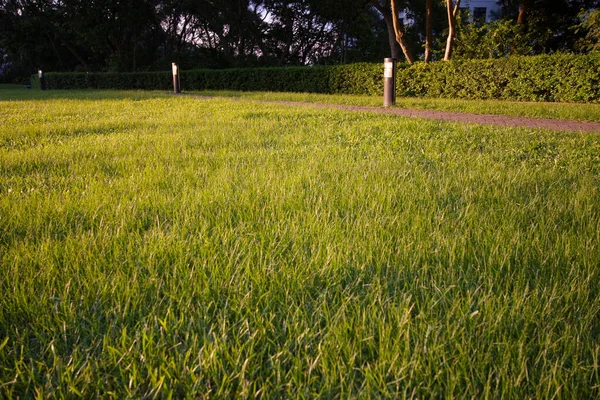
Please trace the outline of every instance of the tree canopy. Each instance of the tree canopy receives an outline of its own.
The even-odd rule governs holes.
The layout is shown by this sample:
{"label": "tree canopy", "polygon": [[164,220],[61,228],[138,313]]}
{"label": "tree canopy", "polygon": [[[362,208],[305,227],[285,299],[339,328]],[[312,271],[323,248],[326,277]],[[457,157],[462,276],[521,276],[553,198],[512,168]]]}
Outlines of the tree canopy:
{"label": "tree canopy", "polygon": [[[175,60],[185,68],[211,68],[330,64],[364,61],[380,61],[385,57],[392,56],[402,60],[424,59],[427,36],[428,59],[442,59],[448,40],[449,23],[445,9],[453,1],[391,0],[40,0],[0,0],[0,75],[27,75],[38,69],[58,71],[119,71],[164,70]],[[594,13],[598,6],[599,0],[501,0],[500,22],[488,24],[470,24],[459,16],[456,27],[450,26],[455,57],[494,57],[510,54],[535,54],[560,51],[596,51],[597,18]],[[495,41],[485,37],[493,30]]]}

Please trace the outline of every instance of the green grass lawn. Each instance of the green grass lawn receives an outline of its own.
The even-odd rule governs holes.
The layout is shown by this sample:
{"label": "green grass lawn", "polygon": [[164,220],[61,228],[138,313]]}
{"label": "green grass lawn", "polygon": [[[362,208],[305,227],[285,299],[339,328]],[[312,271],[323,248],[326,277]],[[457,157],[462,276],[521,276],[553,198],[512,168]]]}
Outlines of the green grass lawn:
{"label": "green grass lawn", "polygon": [[286,107],[247,100],[205,99],[144,92],[26,92],[8,89],[0,94],[0,181],[0,398],[76,397],[149,398],[159,397],[372,398],[600,398],[600,136],[456,124],[334,110]]}
{"label": "green grass lawn", "polygon": [[[530,103],[503,101],[421,98],[407,98],[397,97],[396,107],[412,109],[430,110],[514,116],[600,122],[600,104],[564,103]],[[203,91],[195,93],[220,97],[233,97],[257,100],[268,100],[291,101],[364,106],[375,106],[379,107],[383,105],[383,96],[335,95],[304,93],[245,92],[227,91]]]}

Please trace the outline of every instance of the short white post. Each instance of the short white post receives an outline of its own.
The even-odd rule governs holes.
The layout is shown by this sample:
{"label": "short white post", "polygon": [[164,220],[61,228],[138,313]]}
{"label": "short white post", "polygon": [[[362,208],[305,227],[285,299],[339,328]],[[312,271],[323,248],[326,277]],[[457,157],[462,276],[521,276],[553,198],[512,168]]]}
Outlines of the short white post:
{"label": "short white post", "polygon": [[385,58],[384,61],[384,106],[387,107],[394,105],[396,101],[395,79],[396,73],[396,60],[392,58]]}
{"label": "short white post", "polygon": [[45,91],[46,89],[46,82],[42,69],[38,70],[38,74],[40,85],[40,90]]}
{"label": "short white post", "polygon": [[180,82],[179,68],[177,64],[176,63],[172,63],[172,71],[173,79],[174,93],[177,94],[181,93]]}

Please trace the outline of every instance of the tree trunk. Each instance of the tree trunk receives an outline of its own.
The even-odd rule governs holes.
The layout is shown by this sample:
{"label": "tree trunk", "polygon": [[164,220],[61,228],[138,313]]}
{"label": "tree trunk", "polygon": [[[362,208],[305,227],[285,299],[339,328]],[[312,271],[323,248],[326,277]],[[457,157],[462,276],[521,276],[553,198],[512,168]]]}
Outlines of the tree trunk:
{"label": "tree trunk", "polygon": [[386,23],[387,27],[388,35],[388,40],[390,48],[391,53],[391,57],[399,60],[401,57],[401,50],[398,43],[397,44],[395,32],[393,27],[393,23],[391,20],[391,15],[384,14],[384,19]]}
{"label": "tree trunk", "polygon": [[390,0],[391,4],[391,8],[393,27],[395,35],[396,40],[400,46],[408,63],[411,64],[414,62],[414,59],[411,52],[405,39],[405,32],[403,27],[400,23],[398,15],[398,11],[396,5],[396,0]]}
{"label": "tree trunk", "polygon": [[432,0],[426,0],[426,30],[425,53],[425,62],[430,62],[432,57],[433,40],[432,21]]}
{"label": "tree trunk", "polygon": [[448,18],[449,28],[444,58],[444,62],[450,60],[452,52],[453,43],[456,31],[456,16],[458,12],[460,4],[460,0],[457,0],[453,8],[453,0],[446,0]]}
{"label": "tree trunk", "polygon": [[294,35],[293,28],[293,18],[291,15],[291,11],[287,10],[282,17],[284,24],[284,28],[286,32],[286,36],[287,36],[285,44],[282,50],[282,53],[279,60],[279,66],[284,66],[287,62],[291,53],[291,49],[293,44]]}
{"label": "tree trunk", "polygon": [[532,0],[523,0],[521,5],[519,11],[517,22],[518,25],[522,25],[526,24],[528,14],[532,6]]}

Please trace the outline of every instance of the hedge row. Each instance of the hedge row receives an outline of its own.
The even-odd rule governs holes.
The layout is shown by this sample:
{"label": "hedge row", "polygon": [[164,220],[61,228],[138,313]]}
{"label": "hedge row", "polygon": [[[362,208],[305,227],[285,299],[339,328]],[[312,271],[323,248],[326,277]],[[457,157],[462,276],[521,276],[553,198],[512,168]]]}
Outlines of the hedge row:
{"label": "hedge row", "polygon": [[572,102],[600,102],[600,54],[578,55],[557,54],[531,57],[524,56],[499,59],[443,62],[426,64],[419,63],[397,71],[397,96],[416,96],[473,99],[500,99],[525,101]]}
{"label": "hedge row", "polygon": [[[383,89],[382,77],[384,72],[379,64],[358,63],[350,65],[326,67],[303,67],[203,70],[195,70],[181,71],[181,90],[228,90],[251,91],[308,92],[321,93],[346,93],[379,94]],[[172,76],[170,72],[106,73],[45,73],[48,89],[120,89],[165,90],[172,89]]]}
{"label": "hedge row", "polygon": [[[574,55],[557,54],[531,57],[514,57],[502,59],[420,63],[412,65],[399,64],[397,76],[397,96],[438,97],[470,99],[500,99],[528,101],[600,102],[600,54]],[[181,85],[183,90],[220,90],[306,92],[381,95],[383,88],[383,65],[360,63],[351,65],[324,67],[301,67],[181,71]],[[130,89],[171,90],[172,84],[171,72],[142,72],[138,73],[46,73],[48,89]]]}

